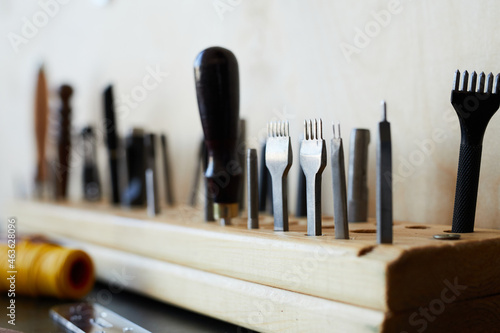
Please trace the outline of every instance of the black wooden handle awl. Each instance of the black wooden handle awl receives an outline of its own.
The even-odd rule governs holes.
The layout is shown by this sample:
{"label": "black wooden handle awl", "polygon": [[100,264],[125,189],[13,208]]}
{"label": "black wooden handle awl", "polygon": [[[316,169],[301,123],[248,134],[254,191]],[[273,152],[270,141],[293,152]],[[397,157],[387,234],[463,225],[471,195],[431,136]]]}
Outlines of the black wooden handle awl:
{"label": "black wooden handle awl", "polygon": [[205,142],[208,152],[208,164],[205,174],[209,188],[209,193],[212,197],[221,218],[230,218],[237,215],[238,204],[238,190],[241,185],[241,167],[236,152],[238,135],[239,113],[239,81],[238,64],[236,58],[232,52],[220,47],[212,47],[201,51],[195,59],[194,70],[197,96],[200,116],[205,138]]}

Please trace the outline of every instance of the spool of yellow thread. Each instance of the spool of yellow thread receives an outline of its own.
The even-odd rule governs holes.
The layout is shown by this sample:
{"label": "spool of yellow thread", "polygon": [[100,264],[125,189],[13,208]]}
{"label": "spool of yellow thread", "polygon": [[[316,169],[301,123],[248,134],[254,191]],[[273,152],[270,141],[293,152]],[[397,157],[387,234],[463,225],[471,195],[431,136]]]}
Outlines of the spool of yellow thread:
{"label": "spool of yellow thread", "polygon": [[83,297],[92,289],[95,279],[93,263],[88,255],[81,250],[71,249],[48,243],[35,242],[28,240],[24,240],[16,244],[16,254],[15,269],[10,269],[7,254],[9,249],[6,244],[0,244],[0,291],[9,291],[11,282],[8,278],[11,274],[7,271],[15,271],[15,294],[34,296],[48,296],[66,299],[78,299]]}

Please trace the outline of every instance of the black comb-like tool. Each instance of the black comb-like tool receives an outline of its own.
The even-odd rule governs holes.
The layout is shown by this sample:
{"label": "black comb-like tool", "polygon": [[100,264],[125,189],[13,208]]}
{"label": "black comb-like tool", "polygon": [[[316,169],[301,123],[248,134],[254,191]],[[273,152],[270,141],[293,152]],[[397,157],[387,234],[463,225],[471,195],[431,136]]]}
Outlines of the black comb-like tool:
{"label": "black comb-like tool", "polygon": [[461,140],[456,188],[452,228],[453,233],[464,233],[473,232],[480,170],[483,137],[488,123],[500,106],[500,74],[496,75],[495,80],[491,72],[485,79],[485,73],[481,73],[478,80],[476,72],[472,73],[469,81],[469,74],[466,70],[460,80],[460,73],[457,69],[455,76],[455,80],[451,95],[451,102],[458,116],[461,128]]}

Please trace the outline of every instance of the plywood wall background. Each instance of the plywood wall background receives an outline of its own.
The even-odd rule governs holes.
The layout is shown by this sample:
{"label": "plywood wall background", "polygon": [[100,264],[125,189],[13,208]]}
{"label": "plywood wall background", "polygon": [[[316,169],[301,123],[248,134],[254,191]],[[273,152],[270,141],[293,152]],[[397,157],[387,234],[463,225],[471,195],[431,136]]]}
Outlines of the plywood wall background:
{"label": "plywood wall background", "polygon": [[[126,96],[138,87],[152,67],[169,74],[142,99],[122,108],[119,118],[119,131],[123,136],[131,126],[142,126],[151,131],[165,131],[169,136],[175,176],[175,194],[179,201],[187,201],[194,171],[196,150],[202,133],[197,109],[192,68],[195,55],[204,48],[217,45],[231,49],[237,56],[240,68],[241,115],[248,120],[248,146],[259,147],[267,120],[289,119],[294,142],[294,163],[290,176],[291,209],[295,207],[299,136],[304,118],[323,118],[325,137],[328,141],[332,138],[331,122],[340,120],[347,149],[350,130],[355,127],[370,128],[374,139],[380,115],[380,99],[387,100],[393,136],[393,168],[395,172],[394,203],[396,219],[430,223],[451,223],[458,156],[459,136],[458,121],[449,101],[454,72],[457,68],[498,73],[500,69],[499,3],[494,1],[382,1],[322,1],[208,0],[204,1],[114,0],[102,7],[90,0],[54,0],[28,1],[0,0],[0,187],[1,219],[10,215],[3,206],[12,196],[30,191],[35,162],[32,109],[36,72],[40,63],[45,62],[50,87],[54,90],[63,82],[70,82],[76,90],[73,102],[75,132],[86,124],[101,125],[101,92],[108,81],[116,84],[117,104],[126,106]],[[500,228],[500,182],[499,161],[500,115],[495,115],[485,136],[476,225]],[[370,154],[370,215],[374,216],[375,200],[375,145],[372,139]],[[325,213],[332,213],[331,176],[328,167],[324,173],[323,205]],[[80,165],[75,163],[70,192],[73,200],[80,200]],[[41,26],[26,39],[22,27],[36,19]],[[101,176],[106,182],[105,150],[102,145],[99,149]],[[39,12],[46,8],[53,14],[45,23]],[[16,48],[12,42],[13,34],[25,38]]]}

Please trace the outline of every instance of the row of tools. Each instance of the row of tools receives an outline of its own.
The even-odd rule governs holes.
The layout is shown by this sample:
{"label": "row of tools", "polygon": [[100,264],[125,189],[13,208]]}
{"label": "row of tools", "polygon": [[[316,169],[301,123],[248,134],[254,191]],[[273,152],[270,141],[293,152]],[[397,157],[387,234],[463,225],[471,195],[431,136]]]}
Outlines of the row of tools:
{"label": "row of tools", "polygon": [[[238,66],[234,53],[219,47],[213,47],[200,52],[195,61],[195,75],[198,103],[208,154],[208,162],[205,174],[207,185],[207,197],[213,200],[216,214],[225,225],[238,214],[236,197],[241,175],[231,172],[237,160],[235,153],[239,112],[239,87]],[[472,72],[470,79],[467,70],[462,74],[457,70],[451,96],[451,103],[457,113],[461,128],[461,139],[452,226],[452,233],[468,233],[474,231],[474,227],[483,139],[488,123],[500,106],[500,74],[496,75]],[[336,126],[331,144],[331,157],[333,188],[335,232],[336,238],[349,239],[348,221],[366,221],[366,216],[359,217],[367,211],[366,173],[366,162],[357,173],[351,171],[356,169],[354,160],[366,159],[366,154],[357,153],[357,143],[366,145],[369,140],[360,140],[351,145],[350,181],[349,195],[361,200],[347,201],[343,151],[339,125]],[[300,149],[300,165],[305,177],[307,221],[307,234],[311,236],[321,236],[321,175],[326,166],[326,148],[321,120],[309,120],[304,123],[304,136]],[[274,223],[274,231],[288,231],[287,176],[292,163],[292,152],[288,122],[275,122],[268,124],[268,137],[265,149],[265,163],[271,175]],[[382,102],[382,120],[379,124],[376,142],[376,211],[378,243],[392,243],[393,234],[392,171],[392,152],[390,124],[387,120],[386,103]],[[249,200],[248,219],[249,229],[258,226],[255,166],[256,152],[249,150],[248,155],[248,196]],[[438,239],[457,239],[460,235],[447,234],[433,236]],[[218,178],[221,174],[228,178],[223,181]],[[263,189],[261,181],[261,194]]]}
{"label": "row of tools", "polygon": [[[232,52],[220,47],[211,47],[201,52],[196,58],[194,68],[197,98],[204,137],[199,156],[199,163],[205,175],[205,221],[220,220],[222,225],[231,225],[231,219],[239,216],[243,208],[243,173],[246,168],[248,211],[248,229],[259,228],[259,211],[265,211],[267,197],[271,200],[275,231],[284,232],[289,231],[287,178],[293,159],[290,131],[288,121],[269,122],[267,126],[267,139],[262,150],[259,180],[256,149],[248,149],[246,159],[240,149],[245,143],[245,122],[239,118],[239,75],[237,59]],[[500,105],[500,76],[487,75],[472,73],[470,80],[467,70],[462,76],[457,71],[452,94],[452,103],[459,117],[462,131],[452,233],[473,232],[483,137],[489,121]],[[149,215],[157,215],[160,211],[158,196],[158,177],[156,167],[157,135],[135,127],[122,143],[117,134],[112,85],[104,90],[104,119],[103,134],[107,146],[111,189],[111,202],[116,205],[122,204],[129,207],[147,207]],[[347,190],[343,145],[339,124],[334,124],[330,152],[332,178],[335,237],[339,239],[349,239],[349,222],[366,222],[368,215],[368,190],[367,183],[369,131],[365,129],[352,130],[349,165],[349,185]],[[305,120],[299,155],[300,165],[297,216],[307,216],[307,236],[322,236],[321,192],[322,174],[327,164],[327,151],[321,119]],[[376,210],[378,243],[393,243],[392,162],[391,132],[384,100],[382,104],[382,117],[376,138]],[[69,100],[74,90],[68,85],[63,85],[59,90],[61,101],[58,115],[57,154],[52,170],[56,199],[66,198],[71,153],[71,109]],[[37,166],[36,185],[38,196],[44,196],[50,173],[46,161],[46,142],[48,124],[48,101],[45,75],[42,68],[39,72],[35,112],[35,130],[37,142]],[[83,178],[84,198],[90,201],[100,200],[102,193],[96,161],[96,137],[94,128],[87,126],[82,131]],[[168,206],[174,204],[166,136],[161,134],[161,145],[165,195]],[[195,206],[198,180],[195,180],[190,202]]]}
{"label": "row of tools", "polygon": [[[349,239],[349,222],[367,222],[368,190],[366,183],[369,130],[355,129],[353,135],[350,169],[350,191],[349,210],[347,191],[343,143],[339,124],[333,124],[333,137],[331,141],[331,169],[332,175],[335,239]],[[322,236],[321,188],[322,184],[322,174],[327,164],[327,152],[326,143],[323,137],[323,127],[322,120],[304,120],[304,137],[300,144],[299,161],[303,180],[300,188],[304,188],[307,220],[307,236]],[[293,161],[291,140],[288,121],[272,122],[268,124],[268,136],[264,156],[266,165],[271,175],[274,224],[274,231],[289,231],[287,176]],[[391,175],[391,142],[390,125],[386,118],[386,105],[385,100],[382,104],[383,118],[379,125],[379,134],[377,138],[377,207],[378,243],[392,243],[392,180],[390,176],[383,180],[384,175]],[[257,193],[257,154],[255,149],[248,149],[247,166],[248,208],[248,228],[258,228]],[[298,208],[303,200],[299,197]],[[299,189],[299,196],[303,193]]]}
{"label": "row of tools", "polygon": [[[238,140],[239,104],[239,78],[237,61],[233,53],[226,49],[218,47],[213,47],[200,52],[195,61],[195,78],[199,110],[208,154],[208,161],[205,173],[208,203],[205,216],[206,220],[213,220],[210,210],[213,202],[214,214],[224,226],[230,224],[232,218],[239,216],[238,192],[241,187],[241,170],[238,166],[237,146]],[[300,145],[300,165],[305,181],[299,188],[305,188],[307,224],[307,236],[322,236],[321,190],[322,175],[327,163],[327,150],[323,134],[323,127],[321,119],[304,121],[304,137]],[[270,174],[271,181],[274,223],[274,230],[280,232],[289,232],[287,176],[292,165],[293,157],[289,125],[287,121],[268,122],[267,129],[268,135],[264,151],[265,164]],[[386,118],[386,105],[383,101],[383,118],[379,125],[377,141],[377,238],[379,243],[392,243],[392,183],[391,142],[390,125]],[[349,239],[347,192],[343,145],[340,130],[340,125],[333,125],[334,136],[331,142],[331,160],[333,184],[335,237],[339,239]],[[350,178],[353,185],[351,194],[356,194],[356,200],[352,200],[352,208],[353,214],[358,222],[366,222],[368,205],[366,180],[367,166],[367,147],[370,140],[369,130],[359,130],[355,135],[354,145],[356,152],[351,156],[353,173]],[[248,229],[259,228],[257,159],[257,151],[249,148],[247,158]],[[265,193],[267,187],[264,183],[265,175],[261,175],[261,193]],[[302,207],[299,199],[298,207]]]}
{"label": "row of tools", "polygon": [[[77,161],[82,163],[82,178],[83,198],[91,203],[102,199],[102,188],[97,165],[96,145],[104,136],[108,152],[111,192],[111,204],[130,207],[142,207],[147,205],[151,215],[159,214],[158,187],[156,164],[158,140],[160,140],[167,204],[172,206],[174,202],[168,157],[167,138],[165,134],[158,135],[146,132],[140,128],[133,128],[123,141],[117,136],[113,92],[113,86],[107,86],[103,94],[104,110],[104,119],[103,130],[88,126],[84,127],[78,137],[79,144],[73,149],[74,138],[71,127],[71,118],[72,110],[70,101],[74,89],[66,83],[59,88],[60,105],[55,116],[49,116],[49,106],[45,73],[43,67],[39,69],[35,108],[35,131],[37,146],[37,163],[35,181],[35,195],[39,198],[53,198],[57,200],[67,200],[69,177]],[[50,137],[56,141],[56,145],[50,145],[46,142],[48,134],[50,131]],[[55,152],[47,151],[56,146]],[[74,162],[70,161],[73,152]]]}

